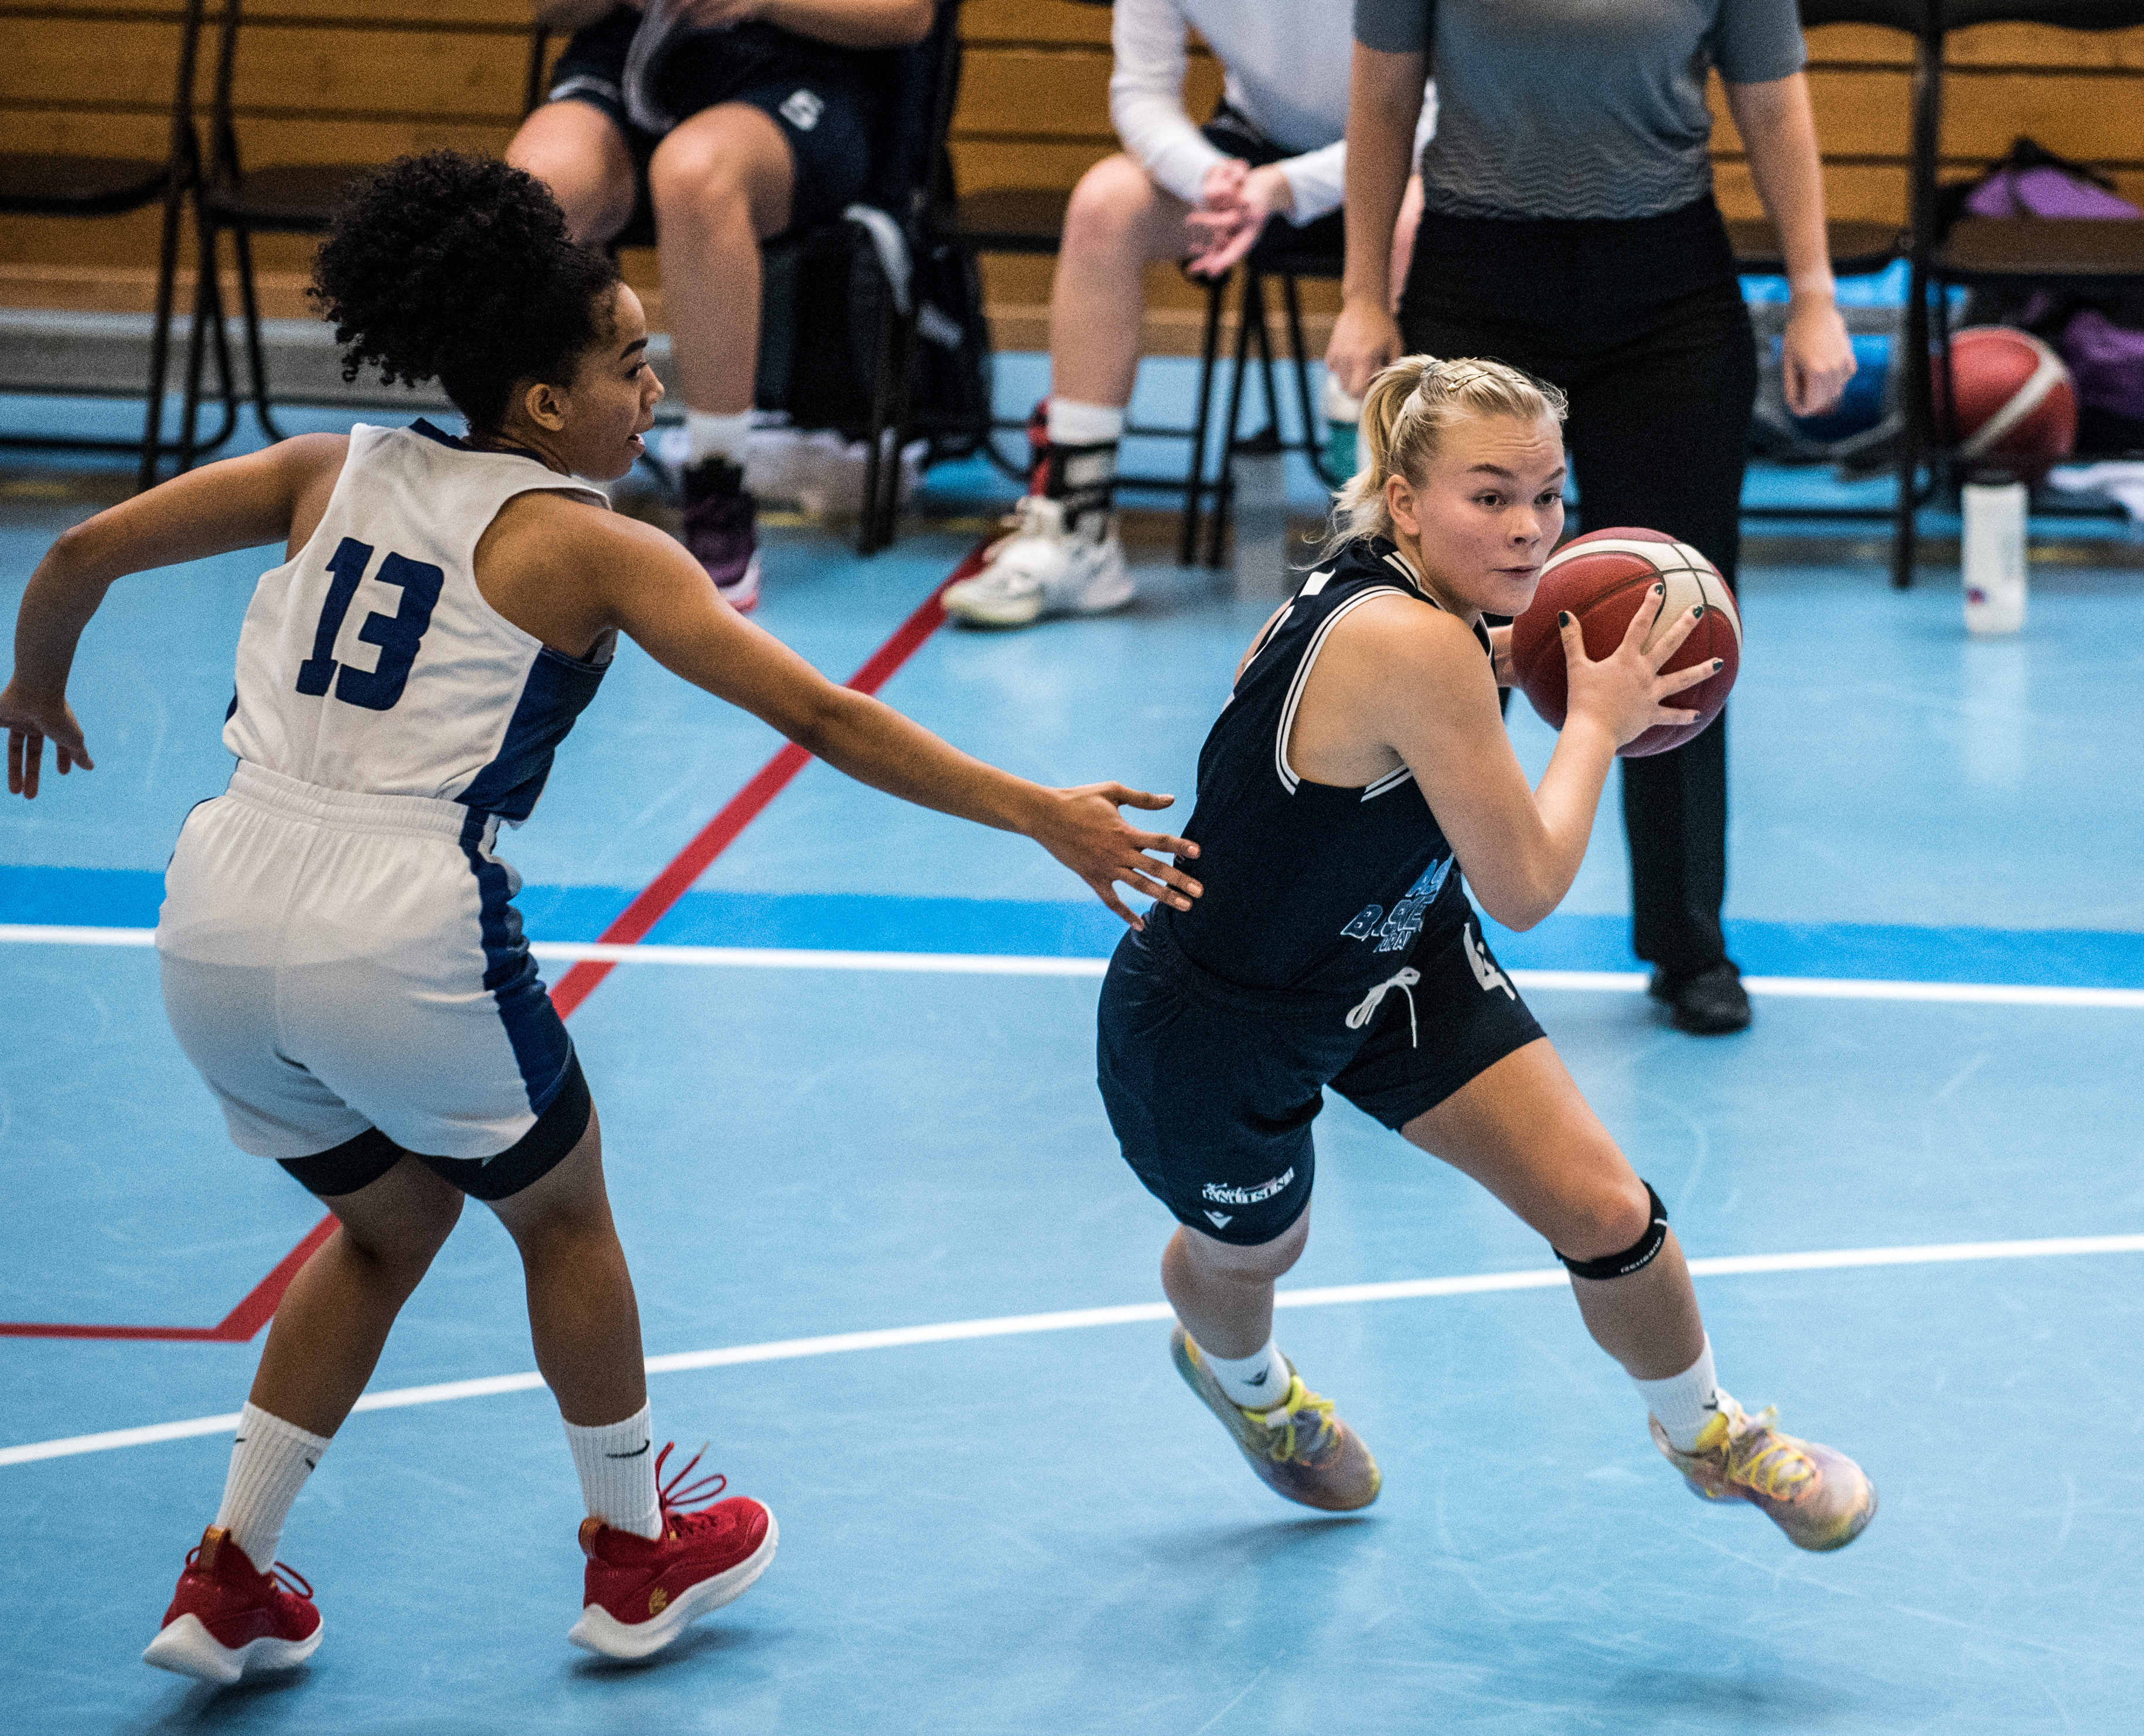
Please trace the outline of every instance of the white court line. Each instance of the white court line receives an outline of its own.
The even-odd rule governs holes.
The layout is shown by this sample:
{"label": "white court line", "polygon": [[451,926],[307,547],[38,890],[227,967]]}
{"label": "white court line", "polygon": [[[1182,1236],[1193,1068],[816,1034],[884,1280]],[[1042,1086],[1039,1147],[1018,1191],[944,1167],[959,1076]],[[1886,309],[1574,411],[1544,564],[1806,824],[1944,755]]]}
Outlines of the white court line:
{"label": "white court line", "polygon": [[[1166,1303],[1155,1302],[918,1325],[669,1354],[646,1359],[647,1372],[657,1374],[851,1352],[1169,1320],[1173,1312]],[[1693,1276],[1708,1277],[2144,1252],[2144,1234],[2110,1235],[1708,1257],[1689,1262]],[[1279,1308],[1301,1308],[1560,1287],[1568,1281],[1562,1267],[1283,1290],[1275,1297]],[[2,1466],[232,1431],[239,1418],[233,1413],[0,1448]],[[543,1386],[540,1374],[528,1372],[367,1393],[354,1406],[359,1411],[400,1408],[534,1390]]]}
{"label": "white court line", "polygon": [[[585,960],[649,965],[1100,978],[1108,968],[1107,960],[1056,956],[553,942],[538,942],[530,950],[539,960],[566,962]],[[1751,976],[1742,979],[1747,990],[1760,996],[2144,1010],[2144,990],[1843,979]],[[0,943],[128,946],[152,945],[152,930],[0,924]],[[1509,973],[1516,985],[1532,990],[1630,993],[1643,991],[1649,979],[1642,973],[1513,969]]]}

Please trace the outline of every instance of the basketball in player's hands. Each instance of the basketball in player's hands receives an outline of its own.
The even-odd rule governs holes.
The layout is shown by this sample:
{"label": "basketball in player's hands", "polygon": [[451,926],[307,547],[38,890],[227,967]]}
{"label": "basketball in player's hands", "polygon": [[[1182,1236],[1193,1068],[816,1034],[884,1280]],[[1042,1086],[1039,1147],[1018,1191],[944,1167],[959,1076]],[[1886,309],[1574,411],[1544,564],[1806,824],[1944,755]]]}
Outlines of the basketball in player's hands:
{"label": "basketball in player's hands", "polygon": [[1619,527],[1589,533],[1565,545],[1546,563],[1532,603],[1513,623],[1511,649],[1514,677],[1540,716],[1554,728],[1562,728],[1568,710],[1568,663],[1558,624],[1559,613],[1568,611],[1581,624],[1586,654],[1596,662],[1613,654],[1655,583],[1665,585],[1663,605],[1646,641],[1648,647],[1688,610],[1701,603],[1705,609],[1692,632],[1661,668],[1670,673],[1718,658],[1720,672],[1667,698],[1668,707],[1699,713],[1690,725],[1656,725],[1620,749],[1621,757],[1645,756],[1679,746],[1703,731],[1719,715],[1739,670],[1742,629],[1733,596],[1715,568],[1695,548],[1655,531]]}

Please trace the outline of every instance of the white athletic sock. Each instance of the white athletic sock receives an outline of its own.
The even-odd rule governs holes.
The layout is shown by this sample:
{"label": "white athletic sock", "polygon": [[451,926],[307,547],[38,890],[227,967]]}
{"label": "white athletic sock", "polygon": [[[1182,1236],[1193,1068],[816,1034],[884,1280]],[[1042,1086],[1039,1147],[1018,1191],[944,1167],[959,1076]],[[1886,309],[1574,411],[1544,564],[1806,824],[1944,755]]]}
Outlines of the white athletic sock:
{"label": "white athletic sock", "polygon": [[241,1409],[225,1490],[215,1524],[226,1530],[260,1573],[270,1570],[286,1519],[295,1497],[330,1444],[329,1439],[305,1431],[248,1402]]}
{"label": "white athletic sock", "polygon": [[1685,1452],[1693,1450],[1702,1431],[1717,1413],[1719,1395],[1712,1349],[1708,1335],[1698,1359],[1680,1375],[1657,1381],[1633,1380],[1633,1383],[1674,1446]]}
{"label": "white athletic sock", "polygon": [[1052,444],[1068,446],[1084,446],[1118,442],[1122,439],[1127,412],[1124,406],[1106,406],[1051,396],[1047,409],[1047,434]]}
{"label": "white athletic sock", "polygon": [[1225,1359],[1200,1346],[1200,1354],[1230,1401],[1246,1409],[1268,1410],[1283,1404],[1290,1389],[1289,1370],[1271,1336],[1263,1347],[1243,1359]]}
{"label": "white athletic sock", "polygon": [[563,1424],[588,1514],[616,1528],[651,1539],[660,1536],[663,1530],[652,1445],[651,1406],[645,1403],[633,1416],[610,1425],[593,1426]]}
{"label": "white athletic sock", "polygon": [[689,464],[695,464],[711,456],[721,456],[741,466],[745,461],[752,414],[749,409],[731,414],[713,414],[687,409],[685,414]]}

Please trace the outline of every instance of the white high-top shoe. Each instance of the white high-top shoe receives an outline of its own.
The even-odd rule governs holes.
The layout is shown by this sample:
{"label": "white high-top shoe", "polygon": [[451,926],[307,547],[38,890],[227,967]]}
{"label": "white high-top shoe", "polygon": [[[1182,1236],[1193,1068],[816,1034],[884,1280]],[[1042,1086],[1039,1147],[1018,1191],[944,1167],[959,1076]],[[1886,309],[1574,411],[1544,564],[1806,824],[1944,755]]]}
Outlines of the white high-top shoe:
{"label": "white high-top shoe", "polygon": [[1046,616],[1098,613],[1121,607],[1135,594],[1114,513],[1090,513],[1077,526],[1066,526],[1062,502],[1043,495],[1023,496],[1015,508],[1014,531],[992,548],[980,573],[948,588],[941,600],[948,613],[967,625],[1002,627],[1025,626]]}

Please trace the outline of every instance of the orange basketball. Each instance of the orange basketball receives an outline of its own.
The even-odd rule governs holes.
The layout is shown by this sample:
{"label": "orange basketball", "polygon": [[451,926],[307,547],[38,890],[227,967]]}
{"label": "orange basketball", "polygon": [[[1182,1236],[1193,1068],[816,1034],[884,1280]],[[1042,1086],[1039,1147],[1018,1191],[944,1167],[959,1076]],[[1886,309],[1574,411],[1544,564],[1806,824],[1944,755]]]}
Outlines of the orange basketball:
{"label": "orange basketball", "polygon": [[1613,652],[1655,583],[1667,587],[1655,635],[1701,603],[1706,613],[1664,668],[1675,672],[1717,658],[1724,665],[1717,674],[1669,699],[1671,708],[1697,710],[1698,720],[1686,726],[1655,726],[1620,749],[1621,757],[1646,756],[1680,746],[1705,728],[1720,712],[1739,671],[1742,627],[1732,594],[1715,568],[1697,550],[1656,531],[1618,527],[1585,533],[1556,551],[1544,568],[1532,603],[1512,624],[1511,653],[1515,678],[1543,721],[1561,730],[1568,712],[1568,665],[1558,626],[1558,613],[1567,611],[1580,622],[1587,656],[1597,661]]}
{"label": "orange basketball", "polygon": [[1951,406],[1961,459],[1970,479],[2039,482],[2052,465],[2067,457],[2074,447],[2078,414],[2073,382],[2060,356],[2049,345],[2027,333],[2008,327],[1988,326],[1961,330],[1952,339],[1950,373]]}

